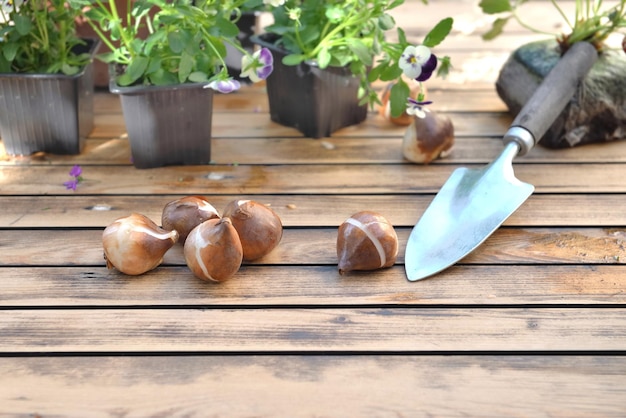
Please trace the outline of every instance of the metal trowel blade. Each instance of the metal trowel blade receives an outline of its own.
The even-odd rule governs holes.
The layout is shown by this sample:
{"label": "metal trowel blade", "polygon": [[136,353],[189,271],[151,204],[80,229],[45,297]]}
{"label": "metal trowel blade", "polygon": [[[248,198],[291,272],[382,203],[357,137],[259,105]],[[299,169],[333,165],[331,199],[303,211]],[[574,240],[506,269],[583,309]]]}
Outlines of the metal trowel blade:
{"label": "metal trowel blade", "polygon": [[480,169],[459,168],[455,170],[436,196],[412,231],[408,240],[405,256],[405,267],[408,280],[415,281],[434,275],[459,261],[479,246],[514,212],[523,204],[534,191],[534,186],[520,181],[514,175],[512,162],[519,149],[517,144],[510,142],[495,161]]}

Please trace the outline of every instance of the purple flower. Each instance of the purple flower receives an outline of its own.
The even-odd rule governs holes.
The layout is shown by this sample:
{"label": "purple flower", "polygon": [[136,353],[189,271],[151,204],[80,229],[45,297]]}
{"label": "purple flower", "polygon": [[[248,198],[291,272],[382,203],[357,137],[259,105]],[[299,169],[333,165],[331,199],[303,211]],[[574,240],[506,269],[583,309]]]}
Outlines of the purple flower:
{"label": "purple flower", "polygon": [[430,110],[424,106],[432,104],[432,101],[419,101],[409,98],[408,99],[406,113],[423,119],[426,115],[426,112],[430,112]]}
{"label": "purple flower", "polygon": [[210,88],[214,90],[218,91],[222,93],[229,93],[237,90],[241,87],[239,81],[230,78],[223,80],[219,80],[213,81],[204,88]]}
{"label": "purple flower", "polygon": [[431,77],[433,72],[436,68],[438,63],[437,58],[435,54],[431,54],[430,58],[428,60],[422,67],[422,71],[420,75],[416,79],[416,81],[422,82],[427,80]]}
{"label": "purple flower", "polygon": [[79,181],[78,179],[72,179],[74,180],[67,181],[63,183],[67,190],[71,190],[76,191]]}
{"label": "purple flower", "polygon": [[429,79],[437,66],[437,57],[432,53],[428,47],[421,45],[417,46],[409,46],[404,50],[398,63],[399,67],[403,70],[404,75],[410,78],[421,82]]}
{"label": "purple flower", "polygon": [[73,177],[72,179],[63,183],[63,185],[67,188],[65,189],[76,191],[78,184],[83,181],[82,174],[82,168],[78,165],[74,165],[71,169],[69,173],[70,176]]}
{"label": "purple flower", "polygon": [[250,78],[251,81],[256,82],[266,79],[273,72],[273,57],[270,50],[266,48],[262,48],[254,53],[252,56],[246,55],[242,56],[242,64],[241,66],[242,70],[240,76]]}
{"label": "purple flower", "polygon": [[82,168],[78,165],[74,165],[70,171],[69,174],[71,177],[80,177],[82,173]]}

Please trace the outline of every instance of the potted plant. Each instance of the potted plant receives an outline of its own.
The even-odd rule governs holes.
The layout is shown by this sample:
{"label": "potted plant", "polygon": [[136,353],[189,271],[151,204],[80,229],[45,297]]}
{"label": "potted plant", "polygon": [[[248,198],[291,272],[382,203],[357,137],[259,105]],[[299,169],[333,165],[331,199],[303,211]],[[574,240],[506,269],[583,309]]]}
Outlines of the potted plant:
{"label": "potted plant", "polygon": [[6,152],[11,155],[28,155],[39,151],[60,154],[76,154],[80,152],[85,138],[93,129],[93,56],[99,44],[96,39],[82,39],[76,35],[75,21],[81,16],[80,8],[65,0],[0,0],[0,85],[0,133]]}
{"label": "potted plant", "polygon": [[[129,3],[126,19],[121,19],[114,1],[91,0],[84,15],[90,25],[111,51],[98,57],[110,64],[110,91],[120,96],[134,164],[138,169],[181,164],[207,164],[211,161],[210,148],[213,90],[228,93],[239,88],[240,84],[229,75],[225,63],[226,43],[244,51],[242,72],[254,81],[267,77],[272,69],[272,57],[268,50],[260,50],[251,55],[241,48],[237,39],[238,29],[232,20],[243,0],[219,3],[211,0],[140,0]],[[145,39],[137,35],[141,27],[149,29]]]}
{"label": "potted plant", "polygon": [[546,39],[525,44],[515,50],[501,69],[496,85],[497,93],[515,116],[532,95],[542,80],[560,59],[561,55],[577,42],[588,42],[595,46],[599,53],[599,57],[586,77],[582,86],[544,136],[536,139],[543,145],[552,148],[570,147],[589,143],[616,140],[624,137],[626,130],[626,67],[626,35],[626,0],[608,3],[591,0],[575,1],[573,16],[568,16],[557,0],[551,2],[555,11],[565,22],[564,33],[552,33],[549,29],[539,28],[526,21],[520,11],[526,0],[482,0],[480,6],[484,13],[495,16],[491,28],[482,37],[486,40],[493,39],[501,34],[509,21],[514,20],[530,31],[547,35]]}
{"label": "potted plant", "polygon": [[[404,0],[326,0],[322,1],[284,0],[263,0],[274,19],[273,23],[265,28],[265,33],[255,39],[258,44],[271,49],[276,57],[275,71],[267,81],[271,118],[278,123],[295,127],[307,136],[317,138],[326,136],[343,127],[360,123],[366,118],[368,106],[381,102],[373,85],[376,81],[395,82],[391,92],[391,113],[396,117],[404,112],[411,87],[402,77],[403,71],[413,83],[421,83],[431,76],[440,63],[437,74],[445,75],[449,68],[449,57],[437,58],[430,50],[444,40],[450,31],[453,23],[451,18],[444,19],[435,25],[419,47],[409,44],[402,28],[397,28],[390,12],[402,4]],[[396,27],[396,40],[390,41],[387,35]],[[423,96],[416,101],[423,103]]]}

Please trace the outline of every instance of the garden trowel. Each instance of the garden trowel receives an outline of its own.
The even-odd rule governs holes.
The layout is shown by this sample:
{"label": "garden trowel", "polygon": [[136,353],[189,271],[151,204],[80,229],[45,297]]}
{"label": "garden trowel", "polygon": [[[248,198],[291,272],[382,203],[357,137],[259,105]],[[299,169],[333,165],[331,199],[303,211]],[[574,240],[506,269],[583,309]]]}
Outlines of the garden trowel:
{"label": "garden trowel", "polygon": [[416,281],[433,275],[456,263],[475,249],[493,233],[534,192],[534,186],[520,181],[515,177],[512,164],[514,157],[526,154],[546,132],[568,103],[597,58],[597,51],[589,42],[577,42],[563,55],[516,117],[503,139],[505,147],[499,157],[481,169],[457,168],[445,183],[410,234],[405,252],[405,269],[409,281]]}

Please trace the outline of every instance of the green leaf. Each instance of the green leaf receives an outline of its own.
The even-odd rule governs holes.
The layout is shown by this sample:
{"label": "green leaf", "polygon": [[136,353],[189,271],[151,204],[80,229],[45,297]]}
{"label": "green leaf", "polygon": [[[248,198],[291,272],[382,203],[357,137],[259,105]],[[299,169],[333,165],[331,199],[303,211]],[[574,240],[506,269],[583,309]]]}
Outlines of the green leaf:
{"label": "green leaf", "polygon": [[333,55],[331,63],[333,66],[340,67],[356,65],[356,64],[361,62],[357,60],[354,60],[354,56],[349,49],[342,49],[338,50],[333,50]]}
{"label": "green leaf", "polygon": [[31,21],[29,17],[21,15],[14,14],[13,20],[16,29],[19,34],[23,36],[28,34],[32,30],[33,26]]}
{"label": "green leaf", "polygon": [[12,72],[11,70],[10,63],[2,56],[4,55],[0,55],[0,73],[8,73]]}
{"label": "green leaf", "polygon": [[326,11],[325,14],[329,21],[333,23],[335,23],[339,22],[344,19],[346,13],[345,11],[342,7],[338,6],[329,6]]}
{"label": "green leaf", "polygon": [[282,63],[289,66],[294,66],[299,64],[306,60],[306,56],[304,55],[295,54],[291,54],[286,56],[282,58]]}
{"label": "green leaf", "polygon": [[168,41],[170,49],[176,54],[180,54],[183,50],[185,46],[185,44],[181,35],[180,32],[176,31],[174,32],[170,32],[168,35]]}
{"label": "green leaf", "polygon": [[369,71],[367,79],[369,83],[372,83],[379,79],[380,75],[381,75],[382,71],[388,67],[388,63],[386,62],[373,67],[370,71]]}
{"label": "green leaf", "polygon": [[13,61],[17,53],[18,47],[19,49],[19,44],[17,43],[7,43],[7,45],[2,48],[2,54],[6,60],[10,62]]}
{"label": "green leaf", "polygon": [[177,84],[177,79],[175,75],[171,73],[167,72],[160,68],[156,73],[150,75],[149,80],[151,84],[156,85],[172,85]]}
{"label": "green leaf", "polygon": [[410,94],[410,88],[404,81],[400,80],[391,88],[390,95],[390,112],[392,117],[398,117],[402,115],[406,108],[407,100]]}
{"label": "green leaf", "polygon": [[144,56],[138,56],[133,59],[126,69],[125,73],[120,77],[125,84],[120,85],[128,85],[132,84],[143,77],[149,63],[149,58]]}
{"label": "green leaf", "polygon": [[348,46],[352,52],[356,55],[363,64],[367,65],[371,65],[373,58],[370,53],[368,47],[361,40],[354,38],[350,38],[348,41]]}
{"label": "green leaf", "polygon": [[382,31],[393,29],[396,23],[393,17],[389,14],[385,13],[378,20],[378,25]]}
{"label": "green leaf", "polygon": [[220,33],[225,36],[228,37],[236,38],[240,31],[237,25],[228,20],[221,17],[217,19],[215,24],[219,29]]}
{"label": "green leaf", "polygon": [[116,54],[112,52],[110,52],[106,53],[98,54],[96,57],[97,59],[106,63],[116,62]]}
{"label": "green leaf", "polygon": [[178,73],[178,79],[180,83],[184,83],[192,72],[194,64],[194,59],[191,55],[186,52],[183,52],[180,61]]}
{"label": "green leaf", "polygon": [[449,56],[445,56],[440,60],[440,64],[439,67],[437,71],[437,76],[444,78],[448,75],[449,72],[452,67],[451,63],[450,58]]}
{"label": "green leaf", "polygon": [[138,2],[134,2],[131,12],[132,16],[137,19],[142,17],[148,14],[153,4],[152,4],[148,2],[144,2],[136,1]]}
{"label": "green leaf", "polygon": [[390,81],[398,79],[402,74],[403,73],[402,69],[398,66],[396,65],[392,65],[387,68],[381,73],[380,78],[381,81]]}
{"label": "green leaf", "polygon": [[423,42],[423,45],[432,48],[436,46],[442,42],[447,36],[450,32],[452,28],[453,22],[453,18],[445,18],[438,23],[426,36]]}
{"label": "green leaf", "polygon": [[511,11],[512,9],[511,5],[509,0],[482,0],[479,4],[479,6],[485,14],[494,14]]}
{"label": "green leaf", "polygon": [[332,56],[327,48],[322,48],[318,54],[317,57],[317,62],[318,66],[322,69],[327,68],[332,58]]}
{"label": "green leaf", "polygon": [[408,43],[405,32],[404,31],[402,28],[397,28],[398,40],[398,41],[401,45],[405,45],[408,44]]}
{"label": "green leaf", "polygon": [[61,68],[62,73],[66,75],[73,75],[78,73],[80,69],[79,67],[73,66],[66,63],[64,63]]}
{"label": "green leaf", "polygon": [[490,30],[482,35],[482,40],[491,40],[495,38],[501,34],[510,17],[505,18],[499,18],[494,21]]}
{"label": "green leaf", "polygon": [[199,71],[195,71],[197,72],[192,72],[189,76],[189,81],[196,83],[200,83],[208,81],[209,77],[206,73]]}
{"label": "green leaf", "polygon": [[162,59],[159,57],[151,57],[149,61],[149,64],[146,69],[146,74],[151,74],[157,72],[162,66]]}
{"label": "green leaf", "polygon": [[127,73],[125,73],[117,77],[116,81],[119,86],[127,86],[131,85],[134,81],[131,78]]}

